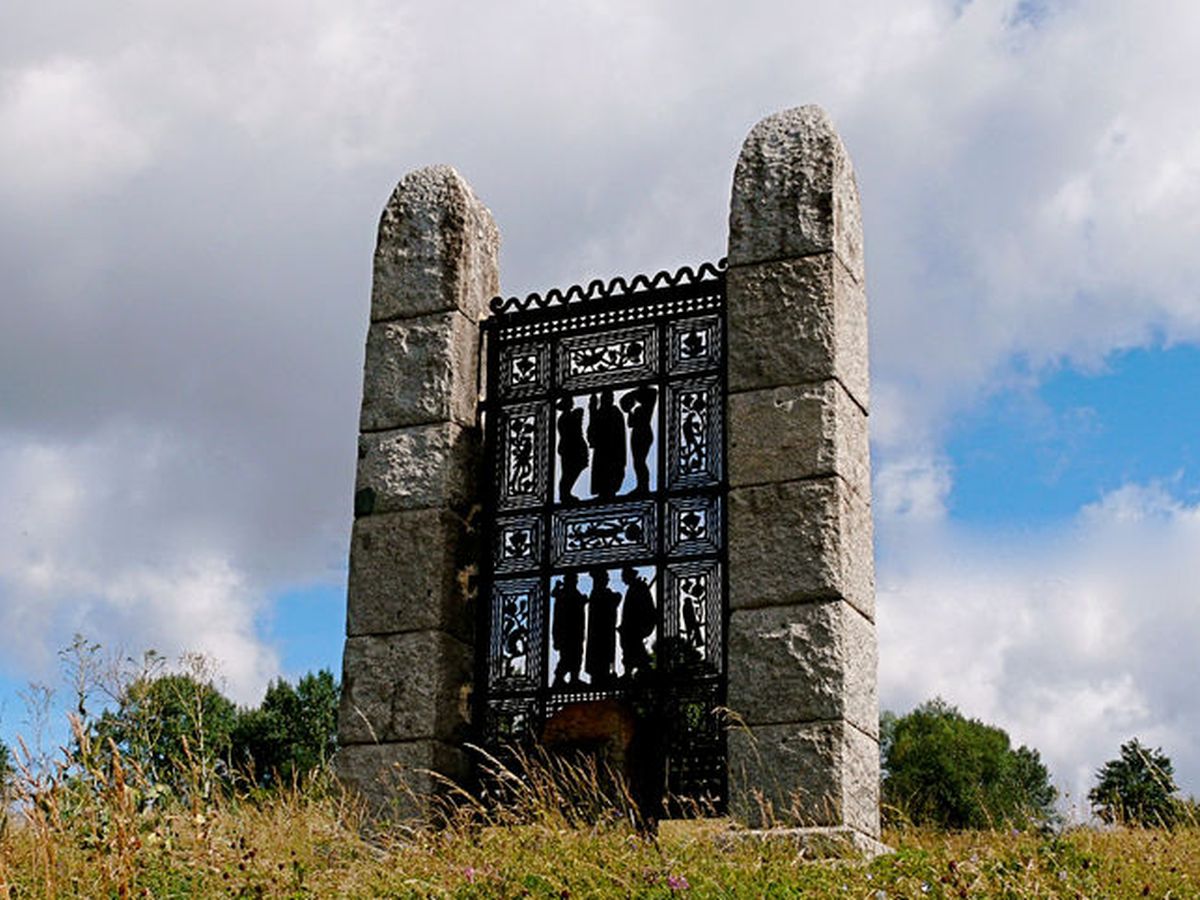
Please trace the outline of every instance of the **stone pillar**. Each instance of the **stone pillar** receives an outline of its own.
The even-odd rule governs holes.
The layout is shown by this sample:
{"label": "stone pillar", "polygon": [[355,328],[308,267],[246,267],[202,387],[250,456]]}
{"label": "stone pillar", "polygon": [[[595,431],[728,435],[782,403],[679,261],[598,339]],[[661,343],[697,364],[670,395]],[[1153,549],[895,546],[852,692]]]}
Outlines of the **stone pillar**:
{"label": "stone pillar", "polygon": [[[461,745],[469,725],[473,656],[476,484],[481,438],[477,423],[479,322],[486,314],[488,300],[499,293],[498,262],[499,233],[490,214],[455,170],[444,165],[411,172],[398,184],[383,213],[378,232],[364,378],[348,592],[348,609],[337,764],[340,778],[366,795],[377,810],[416,815],[435,786],[426,769],[457,779],[467,774],[467,764]],[[396,789],[401,772],[411,792]]]}
{"label": "stone pillar", "polygon": [[867,427],[868,391],[867,318],[859,199],[851,163],[832,124],[820,107],[808,106],[776,114],[756,124],[745,142],[734,175],[728,255],[730,548],[729,708],[744,723],[729,734],[731,808],[737,817],[752,824],[786,824],[840,830],[859,843],[879,838],[879,750],[870,475]]}

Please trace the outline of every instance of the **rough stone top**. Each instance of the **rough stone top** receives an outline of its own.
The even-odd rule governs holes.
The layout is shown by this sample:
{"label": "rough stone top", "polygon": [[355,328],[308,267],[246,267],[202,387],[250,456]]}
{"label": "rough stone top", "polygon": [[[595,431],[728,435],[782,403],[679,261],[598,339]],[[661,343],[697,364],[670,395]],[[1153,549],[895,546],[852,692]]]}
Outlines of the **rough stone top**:
{"label": "rough stone top", "polygon": [[371,320],[375,321],[457,310],[476,322],[485,315],[487,300],[499,292],[498,261],[500,234],[489,209],[478,199],[465,179],[450,165],[428,166],[408,173],[394,189],[380,220],[375,257]]}
{"label": "rough stone top", "polygon": [[730,267],[833,251],[860,285],[864,279],[862,228],[858,194],[852,163],[832,122],[821,106],[807,105],[775,113],[755,125],[744,142],[735,171],[731,205],[728,259]]}

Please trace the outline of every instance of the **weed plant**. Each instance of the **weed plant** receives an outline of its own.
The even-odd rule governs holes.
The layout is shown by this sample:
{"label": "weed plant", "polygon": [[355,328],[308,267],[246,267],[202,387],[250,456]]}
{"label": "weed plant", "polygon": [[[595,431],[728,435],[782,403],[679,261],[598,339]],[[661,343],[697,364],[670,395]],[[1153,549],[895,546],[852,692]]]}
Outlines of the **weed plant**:
{"label": "weed plant", "polygon": [[[865,898],[984,897],[1200,897],[1200,830],[1194,822],[1174,829],[1077,828],[1058,835],[1000,830],[950,833],[906,828],[884,835],[896,851],[867,862],[851,858],[808,860],[791,842],[738,839],[721,819],[664,825],[655,836],[637,828],[635,811],[618,781],[589,765],[527,757],[496,769],[485,797],[445,784],[435,826],[374,823],[359,800],[344,793],[326,771],[282,788],[164,793],[109,745],[66,757],[49,773],[18,765],[10,813],[0,831],[0,897],[497,897],[860,897]],[[181,759],[180,776],[201,780],[206,773]]]}
{"label": "weed plant", "polygon": [[811,859],[789,838],[751,839],[717,817],[662,824],[656,832],[645,828],[623,780],[593,762],[518,753],[507,759],[482,758],[488,774],[475,792],[439,780],[439,799],[423,824],[371,818],[363,800],[344,791],[326,768],[268,789],[233,773],[214,780],[211,762],[184,739],[170,772],[148,771],[76,715],[72,743],[53,760],[18,746],[0,814],[0,898],[381,897],[575,898],[598,897],[839,897],[864,898],[1047,897],[1200,897],[1200,824],[1189,806],[1174,829],[1077,827],[1056,833],[1003,829],[951,832],[902,827],[884,833],[894,852],[867,861],[855,857]]}

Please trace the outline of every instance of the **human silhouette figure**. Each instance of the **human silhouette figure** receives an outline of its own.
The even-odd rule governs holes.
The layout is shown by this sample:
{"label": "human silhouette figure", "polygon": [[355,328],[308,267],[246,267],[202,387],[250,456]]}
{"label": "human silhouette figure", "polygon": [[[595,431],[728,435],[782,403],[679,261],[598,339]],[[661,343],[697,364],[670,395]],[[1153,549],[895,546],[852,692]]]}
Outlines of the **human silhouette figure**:
{"label": "human silhouette figure", "polygon": [[586,599],[578,587],[578,574],[567,572],[552,590],[551,595],[554,599],[553,612],[552,643],[559,655],[554,676],[554,684],[578,683],[580,670],[584,652],[584,632]]}
{"label": "human silhouette figure", "polygon": [[621,411],[614,403],[612,388],[605,388],[599,396],[593,394],[589,401],[589,422],[587,430],[587,438],[592,450],[591,467],[591,490],[594,496],[604,499],[611,499],[615,497],[624,479],[627,462],[626,449],[625,419]]}
{"label": "human silhouette figure", "polygon": [[620,407],[626,414],[630,432],[630,445],[637,482],[635,492],[640,493],[649,493],[649,471],[647,460],[653,441],[652,419],[657,399],[657,389],[648,385],[644,385],[628,392],[620,400]]}
{"label": "human silhouette figure", "polygon": [[650,658],[645,645],[645,639],[653,633],[656,625],[656,613],[654,601],[649,585],[637,570],[632,567],[622,569],[622,577],[627,587],[625,595],[621,623],[619,629],[623,663],[626,674],[632,675],[642,672],[649,666]]}
{"label": "human silhouette figure", "polygon": [[558,443],[557,450],[560,460],[559,500],[564,503],[577,500],[573,493],[573,488],[580,475],[587,466],[588,456],[588,446],[584,439],[583,428],[584,409],[575,407],[572,398],[564,397],[557,402],[560,413],[557,422]]}
{"label": "human silhouette figure", "polygon": [[610,588],[608,572],[603,569],[595,569],[590,572],[594,584],[588,602],[588,627],[585,666],[592,686],[601,686],[611,683],[613,674],[616,639],[617,612],[622,596]]}

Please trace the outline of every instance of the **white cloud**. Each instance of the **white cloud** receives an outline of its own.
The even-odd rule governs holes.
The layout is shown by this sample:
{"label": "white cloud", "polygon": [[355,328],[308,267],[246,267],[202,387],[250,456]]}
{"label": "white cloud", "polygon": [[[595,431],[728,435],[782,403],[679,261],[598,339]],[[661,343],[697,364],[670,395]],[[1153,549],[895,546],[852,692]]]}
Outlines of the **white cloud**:
{"label": "white cloud", "polygon": [[119,648],[136,655],[151,647],[170,657],[193,651],[212,657],[226,681],[231,696],[242,702],[256,701],[279,667],[278,654],[256,635],[254,616],[263,605],[263,594],[232,564],[230,549],[197,534],[163,533],[146,496],[153,492],[154,474],[168,468],[175,449],[160,441],[146,445],[140,432],[115,430],[86,443],[71,446],[23,443],[0,448],[0,536],[0,656],[32,677],[46,679],[52,677],[56,654],[76,631],[115,650]]}
{"label": "white cloud", "polygon": [[1091,365],[1113,350],[1158,339],[1200,340],[1200,264],[1190,246],[1200,214],[1200,123],[1182,112],[1200,87],[1200,73],[1187,62],[1200,34],[1200,10],[1191,4],[1159,3],[1133,9],[1120,3],[1054,4],[1036,28],[1011,26],[1015,3],[975,2],[920,36],[920,53],[901,39],[877,48],[888,75],[846,101],[838,116],[854,153],[864,198],[874,331],[872,345],[877,398],[903,404],[905,428],[885,427],[876,434],[884,447],[936,438],[952,414],[1014,377],[1014,361],[1037,372],[1062,358]]}
{"label": "white cloud", "polygon": [[[906,524],[900,559],[883,559],[878,597],[883,705],[901,710],[940,694],[969,714],[1007,727],[1014,739],[1040,749],[1059,782],[1077,800],[1085,794],[1093,771],[1133,735],[1164,748],[1176,763],[1179,779],[1187,790],[1200,792],[1200,737],[1192,713],[1200,672],[1191,662],[1200,628],[1200,508],[1173,498],[1163,486],[1129,484],[1087,506],[1063,533],[1011,535],[969,534],[943,522],[929,527],[918,540]],[[883,517],[880,530],[897,527]]]}
{"label": "white cloud", "polygon": [[0,194],[29,201],[70,196],[81,190],[116,189],[152,159],[154,132],[121,104],[124,100],[106,89],[101,69],[90,60],[56,57],[16,71],[0,72]]}
{"label": "white cloud", "polygon": [[944,519],[947,511],[946,504],[952,485],[952,478],[947,462],[923,454],[913,453],[904,457],[890,456],[877,470],[873,479],[873,503],[876,514],[886,519],[926,524]]}
{"label": "white cloud", "polygon": [[49,0],[10,11],[0,44],[0,200],[0,303],[0,657],[34,667],[85,625],[138,649],[219,649],[238,692],[262,682],[276,660],[256,636],[255,617],[271,590],[323,576],[345,557],[373,228],[391,185],[407,169],[439,160],[458,164],[496,214],[505,238],[505,288],[514,292],[721,255],[731,171],[740,140],[759,116],[804,101],[827,105],[854,155],[864,202],[870,287],[885,698],[911,703],[941,690],[978,715],[994,715],[1070,771],[1095,763],[1135,726],[1199,769],[1184,696],[1197,623],[1189,610],[1196,509],[1151,486],[1109,494],[1064,534],[982,541],[955,532],[945,509],[953,471],[940,442],[955,414],[1065,358],[1091,365],[1129,344],[1200,339],[1200,259],[1192,247],[1200,220],[1199,5],[1180,2],[1051,4],[1035,26],[1018,21],[1016,0],[722,4],[713,3],[457,4],[259,0],[108,5]]}

